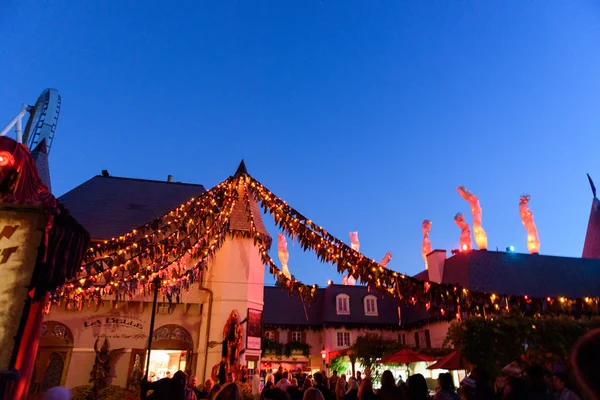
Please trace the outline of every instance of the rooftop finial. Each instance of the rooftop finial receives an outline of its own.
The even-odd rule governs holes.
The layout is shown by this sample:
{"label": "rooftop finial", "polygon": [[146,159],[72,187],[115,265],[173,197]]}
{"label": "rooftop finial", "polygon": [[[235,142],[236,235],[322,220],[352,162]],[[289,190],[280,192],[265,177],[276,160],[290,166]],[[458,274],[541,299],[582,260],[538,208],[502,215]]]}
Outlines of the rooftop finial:
{"label": "rooftop finial", "polygon": [[243,176],[244,175],[248,175],[248,172],[243,159],[242,159],[234,176],[237,177]]}
{"label": "rooftop finial", "polygon": [[586,174],[588,178],[591,188],[594,198],[596,198],[596,188],[594,184],[592,179],[589,174]]}

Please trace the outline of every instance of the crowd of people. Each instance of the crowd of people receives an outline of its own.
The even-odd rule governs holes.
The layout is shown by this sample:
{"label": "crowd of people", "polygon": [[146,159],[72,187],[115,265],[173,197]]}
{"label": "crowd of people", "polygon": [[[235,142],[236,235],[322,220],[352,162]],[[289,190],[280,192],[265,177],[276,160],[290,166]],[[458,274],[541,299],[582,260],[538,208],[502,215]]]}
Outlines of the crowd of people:
{"label": "crowd of people", "polygon": [[[200,391],[196,376],[189,377],[181,370],[171,376],[153,382],[148,380],[142,383],[142,391],[149,394],[146,400],[200,400],[204,399],[217,400],[244,400],[239,383],[250,383],[251,393],[246,394],[256,400],[581,400],[574,388],[569,385],[568,375],[561,371],[551,372],[539,366],[524,367],[512,364],[503,369],[502,375],[493,380],[481,370],[476,368],[455,387],[451,373],[439,374],[435,394],[431,395],[426,379],[420,374],[410,375],[405,382],[400,378],[397,382],[391,371],[385,370],[380,377],[380,388],[375,390],[369,373],[364,378],[358,370],[355,376],[338,375],[335,370],[329,378],[324,371],[309,375],[300,371],[296,373],[279,368],[274,374],[265,372],[249,377],[244,375],[237,379],[233,372],[227,373],[225,381],[216,384],[210,379],[206,380]],[[52,400],[68,400],[71,392],[63,388],[55,388],[47,393],[45,399]],[[264,379],[264,386],[261,382],[261,375]]]}
{"label": "crowd of people", "polygon": [[[355,376],[338,375],[335,370],[329,378],[324,370],[311,375],[300,372],[284,371],[281,367],[274,373],[257,374],[251,377],[244,376],[243,381],[251,383],[253,400],[506,400],[581,400],[578,395],[568,382],[568,375],[560,371],[554,373],[537,366],[530,367],[525,370],[517,366],[511,365],[505,368],[502,375],[493,380],[481,370],[476,368],[455,387],[452,375],[444,372],[438,376],[436,394],[431,394],[425,378],[422,374],[411,374],[404,383],[401,377],[397,382],[391,371],[385,370],[380,377],[380,388],[375,390],[371,376],[363,376],[358,370]],[[143,390],[152,391],[147,400],[179,399],[184,400],[242,400],[244,397],[233,373],[228,373],[226,381],[222,384],[216,384],[209,378],[204,384],[202,390],[197,389],[197,378],[193,376],[189,378],[182,371],[178,371],[173,377],[145,383]],[[264,385],[260,383],[262,374]]]}

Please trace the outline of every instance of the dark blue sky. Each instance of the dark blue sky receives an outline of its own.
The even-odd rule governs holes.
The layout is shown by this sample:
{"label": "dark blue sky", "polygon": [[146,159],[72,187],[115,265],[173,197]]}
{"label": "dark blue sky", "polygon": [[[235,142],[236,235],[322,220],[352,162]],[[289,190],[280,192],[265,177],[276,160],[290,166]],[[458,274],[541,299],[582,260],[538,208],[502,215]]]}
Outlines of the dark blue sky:
{"label": "dark blue sky", "polygon": [[[24,102],[33,102],[45,87],[56,87],[62,95],[62,110],[51,161],[55,194],[61,194],[107,168],[112,175],[162,180],[172,173],[176,180],[213,186],[233,173],[243,157],[251,174],[301,212],[347,242],[349,231],[358,229],[363,253],[378,260],[389,250],[394,256],[390,268],[413,274],[424,268],[420,254],[422,219],[432,219],[432,247],[450,250],[458,246],[459,229],[453,222],[454,213],[462,210],[471,222],[468,205],[455,191],[462,183],[480,197],[490,248],[513,245],[524,252],[526,235],[518,214],[519,194],[529,192],[544,254],[580,256],[592,197],[585,175],[588,171],[600,183],[600,7],[596,1],[317,1],[161,2],[27,1],[8,0],[0,3],[0,126],[8,122]],[[340,281],[334,269],[289,244],[291,272],[307,283],[323,284],[330,278]]]}

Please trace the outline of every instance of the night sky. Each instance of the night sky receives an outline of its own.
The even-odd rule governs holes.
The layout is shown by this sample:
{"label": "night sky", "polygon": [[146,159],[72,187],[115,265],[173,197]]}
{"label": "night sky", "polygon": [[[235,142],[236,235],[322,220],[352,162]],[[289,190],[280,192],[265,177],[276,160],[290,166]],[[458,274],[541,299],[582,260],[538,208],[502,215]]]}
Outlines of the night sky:
{"label": "night sky", "polygon": [[[480,197],[490,250],[514,245],[517,251],[526,251],[526,233],[518,214],[519,194],[529,192],[544,254],[580,257],[592,196],[585,174],[590,173],[600,184],[600,4],[595,1],[322,1],[156,2],[36,1],[10,0],[0,2],[0,126],[8,123],[24,102],[32,104],[45,87],[56,87],[62,96],[62,111],[50,159],[54,193],[60,195],[107,168],[111,175],[163,180],[171,173],[177,181],[214,185],[231,175],[243,158],[251,174],[288,203],[349,244],[348,231],[359,231],[362,252],[379,261],[388,250],[394,254],[389,268],[413,275],[424,268],[420,253],[422,219],[432,219],[432,248],[457,249],[460,231],[452,219],[459,210],[472,222],[468,204],[455,191],[462,183]],[[289,242],[291,271],[304,283],[325,285],[327,279],[342,280],[335,270]],[[277,231],[267,215],[265,221],[275,239]]]}

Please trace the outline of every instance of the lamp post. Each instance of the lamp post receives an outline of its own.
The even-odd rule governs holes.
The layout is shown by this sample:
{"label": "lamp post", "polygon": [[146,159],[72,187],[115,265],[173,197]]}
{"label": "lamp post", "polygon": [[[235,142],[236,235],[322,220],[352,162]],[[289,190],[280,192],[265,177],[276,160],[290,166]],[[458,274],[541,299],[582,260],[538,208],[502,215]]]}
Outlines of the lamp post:
{"label": "lamp post", "polygon": [[326,352],[324,345],[322,348],[321,355],[325,369],[325,373],[327,373],[328,365],[326,362],[327,356],[327,350]]}

